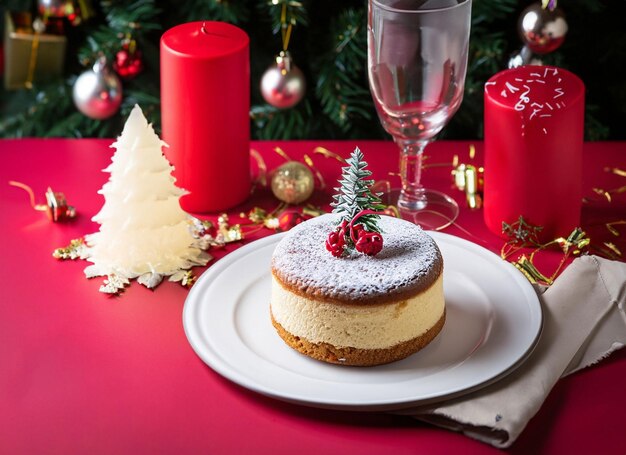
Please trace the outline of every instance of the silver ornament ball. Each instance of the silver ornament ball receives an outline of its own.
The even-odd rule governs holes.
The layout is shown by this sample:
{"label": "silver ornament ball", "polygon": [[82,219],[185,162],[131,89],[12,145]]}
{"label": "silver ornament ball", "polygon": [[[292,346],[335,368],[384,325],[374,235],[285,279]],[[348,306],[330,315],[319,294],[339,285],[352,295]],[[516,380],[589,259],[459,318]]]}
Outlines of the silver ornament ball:
{"label": "silver ornament ball", "polygon": [[90,118],[100,120],[108,118],[114,115],[118,110],[122,101],[122,84],[117,74],[108,68],[105,58],[101,58],[94,64],[93,68],[82,73],[76,80],[73,87],[73,100],[78,110]]}
{"label": "silver ornament ball", "polygon": [[266,70],[262,77],[260,86],[262,95],[266,102],[275,107],[282,109],[290,108],[298,104],[304,96],[306,88],[306,82],[303,73],[293,62],[288,52],[281,52],[276,58],[276,62]]}
{"label": "silver ornament ball", "polygon": [[521,13],[518,24],[518,32],[525,45],[529,47],[531,51],[537,54],[546,54],[554,51],[562,45],[568,30],[568,26],[563,11],[559,8],[552,10],[542,8],[541,1],[530,5]]}

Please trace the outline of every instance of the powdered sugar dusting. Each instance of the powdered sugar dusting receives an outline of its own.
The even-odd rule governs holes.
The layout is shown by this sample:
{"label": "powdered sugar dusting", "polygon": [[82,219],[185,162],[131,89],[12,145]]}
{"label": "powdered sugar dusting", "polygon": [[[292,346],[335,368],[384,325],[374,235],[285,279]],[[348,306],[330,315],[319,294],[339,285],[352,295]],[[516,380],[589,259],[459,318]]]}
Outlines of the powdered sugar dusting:
{"label": "powdered sugar dusting", "polygon": [[326,214],[295,226],[279,243],[275,249],[272,261],[274,272],[285,284],[296,287],[305,292],[318,293],[332,299],[368,301],[381,297],[406,292],[407,288],[421,287],[419,283],[429,276],[433,267],[438,267],[441,260],[441,254],[433,239],[418,226],[403,220],[382,216],[379,225],[383,231],[384,245],[383,250],[373,258],[357,253],[345,258],[335,258],[325,248],[325,241],[328,235],[337,225],[339,218],[336,214]]}

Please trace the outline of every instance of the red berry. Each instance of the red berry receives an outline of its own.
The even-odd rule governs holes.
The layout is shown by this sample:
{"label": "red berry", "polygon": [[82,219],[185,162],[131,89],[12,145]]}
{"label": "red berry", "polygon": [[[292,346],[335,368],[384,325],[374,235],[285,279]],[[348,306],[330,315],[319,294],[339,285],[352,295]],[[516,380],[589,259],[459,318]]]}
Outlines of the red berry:
{"label": "red berry", "polygon": [[345,237],[341,231],[332,231],[329,235],[325,243],[326,248],[332,255],[336,257],[340,257],[343,255],[345,244]]}
{"label": "red berry", "polygon": [[373,232],[369,232],[362,230],[360,233],[358,240],[355,245],[356,250],[361,253],[371,256],[375,256],[377,254],[382,250],[383,246],[383,237],[379,233]]}
{"label": "red berry", "polygon": [[327,250],[336,257],[342,257],[346,249],[346,243],[349,242],[353,243],[357,251],[370,256],[374,256],[382,250],[383,246],[383,236],[379,233],[366,231],[364,224],[355,224],[355,221],[363,215],[376,212],[363,210],[356,215],[350,223],[344,220],[334,231],[329,234],[325,244]]}

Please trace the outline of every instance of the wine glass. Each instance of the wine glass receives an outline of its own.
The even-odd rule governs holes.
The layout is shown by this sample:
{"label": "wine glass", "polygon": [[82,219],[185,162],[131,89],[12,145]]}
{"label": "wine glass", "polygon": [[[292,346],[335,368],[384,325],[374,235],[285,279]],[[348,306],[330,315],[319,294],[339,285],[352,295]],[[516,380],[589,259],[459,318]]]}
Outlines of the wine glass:
{"label": "wine glass", "polygon": [[400,148],[400,172],[402,185],[397,204],[401,216],[428,229],[441,229],[451,224],[458,215],[458,206],[452,198],[440,192],[426,189],[421,185],[422,156],[425,147],[441,130],[456,111],[462,101],[468,54],[471,11],[471,0],[368,0],[368,73],[370,89],[381,123]]}

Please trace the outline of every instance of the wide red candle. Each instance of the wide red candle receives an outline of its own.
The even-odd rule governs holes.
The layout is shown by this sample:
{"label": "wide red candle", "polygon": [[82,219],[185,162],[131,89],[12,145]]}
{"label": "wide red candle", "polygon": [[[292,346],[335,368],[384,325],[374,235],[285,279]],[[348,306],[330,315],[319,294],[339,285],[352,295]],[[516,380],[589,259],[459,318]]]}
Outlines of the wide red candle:
{"label": "wide red candle", "polygon": [[249,151],[250,129],[249,117],[250,97],[249,36],[242,30],[230,24],[206,21],[181,24],[164,33],[160,41],[162,137],[169,147],[165,149],[166,156],[175,167],[174,174],[179,186],[190,192],[180,200],[182,208],[190,212],[209,212],[227,209],[244,201],[249,194],[251,185]]}
{"label": "wide red candle", "polygon": [[582,157],[584,126],[584,84],[577,76],[560,68],[544,66],[525,66],[503,71],[492,77],[485,85],[484,101],[485,105],[484,130],[485,155],[484,178],[484,218],[487,225],[494,233],[502,234],[502,222],[513,223],[521,216],[532,225],[542,227],[541,239],[550,239],[567,235],[580,224]]}

